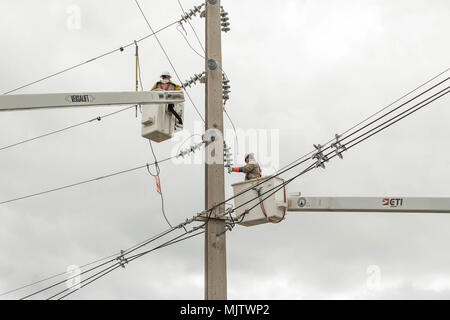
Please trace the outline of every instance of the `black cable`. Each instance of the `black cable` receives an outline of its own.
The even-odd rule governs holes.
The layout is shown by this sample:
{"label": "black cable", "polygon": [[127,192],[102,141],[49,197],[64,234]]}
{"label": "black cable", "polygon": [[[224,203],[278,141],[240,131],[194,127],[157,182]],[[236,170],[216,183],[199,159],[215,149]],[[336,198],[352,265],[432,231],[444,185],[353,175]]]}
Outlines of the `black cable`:
{"label": "black cable", "polygon": [[[8,91],[2,94],[5,95],[17,91],[24,88],[40,82],[56,76],[74,69],[104,57],[116,52],[122,52],[126,48],[133,45],[135,43],[134,41],[130,43],[117,49],[112,50],[102,54],[98,56],[81,63],[75,65],[62,70],[29,83]],[[158,33],[180,22],[180,20],[178,20],[160,29],[155,32],[152,31],[152,33],[146,36],[145,36],[135,42],[140,42],[152,36],[154,36]]]}
{"label": "black cable", "polygon": [[[224,111],[232,126],[234,131],[236,143],[236,149],[239,150],[239,146],[237,132],[233,121],[227,111],[224,105],[223,107],[223,111]],[[177,29],[183,37],[190,48],[200,57],[204,59],[206,57],[196,51],[193,47],[187,38],[182,32],[179,28],[179,26],[183,26],[181,23],[180,24],[177,28]],[[197,40],[205,55],[206,55],[206,51],[195,29],[189,20],[187,20],[187,21],[191,28]],[[186,15],[186,13],[180,1],[181,0],[177,0],[180,7],[184,15]],[[224,73],[228,80],[228,77],[222,67],[221,65],[220,67],[221,71]]]}
{"label": "black cable", "polygon": [[[154,160],[155,168],[156,170],[156,174],[152,174],[149,167],[147,167],[147,170],[149,174],[157,179],[159,190],[158,194],[159,193],[161,200],[161,209],[163,216],[167,223],[171,228],[173,227],[169,220],[168,220],[167,216],[165,212],[165,206],[163,193],[161,184],[160,171],[161,171],[158,162],[156,155],[153,148],[152,142],[153,141],[149,140],[149,143]],[[138,72],[141,91],[145,91],[143,89],[143,84],[141,76],[140,58],[139,56],[137,60],[138,64]]]}
{"label": "black cable", "polygon": [[[187,19],[187,21],[195,35],[201,48],[202,48],[203,52],[206,52],[204,47],[196,31],[192,25],[189,19]],[[181,0],[177,0],[180,7],[184,15],[186,16],[186,13],[180,1]]]}
{"label": "black cable", "polygon": [[[348,135],[339,139],[341,142],[347,139],[357,133],[366,128],[385,117],[390,114],[396,111],[402,107],[415,100],[419,97],[421,96],[442,84],[450,79],[450,77],[447,77],[447,78],[443,80],[431,87],[419,94],[410,99],[409,100],[388,112],[374,120],[362,127]],[[330,146],[329,146],[321,151],[325,151],[328,149],[332,147]]]}
{"label": "black cable", "polygon": [[[88,280],[92,279],[92,280],[84,284],[80,287],[71,291],[57,299],[60,300],[74,293],[93,282],[105,276],[123,265],[119,262],[85,279],[78,284],[72,286],[52,296],[47,300],[49,300],[59,295],[72,289],[73,287],[78,286],[82,283]],[[164,243],[144,252],[135,255],[131,257],[127,258],[127,264],[141,257],[159,249],[169,246],[174,244],[188,239],[204,233],[204,230],[195,234],[179,239],[187,234],[185,233],[180,235]]]}
{"label": "black cable", "polygon": [[29,142],[42,138],[65,131],[96,121],[100,121],[105,118],[124,111],[135,107],[133,105],[117,111],[107,114],[93,118],[89,120],[78,123],[64,128],[60,129],[41,135],[35,137],[20,141],[16,143],[9,145],[0,148],[0,151],[20,145]]}
{"label": "black cable", "polygon": [[[355,141],[361,137],[377,129],[383,125],[399,117],[400,118],[392,123],[392,124],[397,122],[405,117],[400,117],[406,113],[410,111],[423,103],[427,102],[426,104],[409,113],[405,116],[407,116],[419,110],[425,106],[448,93],[448,91],[444,93],[442,93],[450,88],[450,86],[447,86],[447,87],[427,98],[423,100],[417,104],[398,114],[377,126],[364,133],[357,137],[347,142],[347,144],[351,143]],[[433,99],[429,102],[426,101],[431,99]],[[375,131],[378,132],[380,131]]]}
{"label": "black cable", "polygon": [[188,45],[200,58],[205,59],[205,56],[201,54],[196,50],[193,47],[187,38],[185,34],[183,34],[183,33],[179,28],[180,26],[184,26],[180,23],[177,27],[177,29],[183,37]]}
{"label": "black cable", "polygon": [[[283,188],[288,184],[300,176],[318,167],[315,162],[307,168],[298,174],[277,186],[274,187],[268,190],[254,198],[249,200],[244,203],[233,209],[233,212],[251,202],[258,199],[260,201],[249,209],[246,209],[239,223],[241,223],[246,215],[264,201]],[[347,151],[351,148],[366,140],[374,135],[398,122],[408,116],[414,113],[450,92],[447,87],[434,95],[422,101],[411,108],[405,111],[404,113],[410,111],[410,112],[404,115],[393,122],[376,131],[372,133],[368,136],[353,144],[349,146],[345,146]],[[338,155],[333,151],[324,156],[330,160]],[[369,131],[352,140],[352,142],[366,135],[373,130],[369,130]],[[398,114],[392,118],[386,121],[381,125],[383,125],[391,121],[399,116]],[[268,196],[261,200],[260,196],[268,193],[272,191]],[[419,107],[414,110],[411,110],[416,107]],[[333,155],[330,157],[331,153]],[[430,99],[430,101],[426,101]]]}
{"label": "black cable", "polygon": [[[159,39],[157,35],[156,34],[154,35],[165,56],[172,68],[179,82],[182,83],[182,81],[173,64],[171,60]],[[184,90],[195,109],[198,114],[204,123],[205,123],[205,121],[203,117],[193,101],[187,90],[183,87],[183,91]],[[147,24],[151,31],[154,33],[153,29],[137,0],[134,0],[139,9]]]}
{"label": "black cable", "polygon": [[[66,281],[82,275],[90,272],[117,260],[117,258],[121,256],[125,256],[145,246],[154,241],[176,230],[176,228],[169,229],[138,244],[129,248],[122,253],[116,255],[112,255],[115,257],[99,265],[84,271],[78,275],[69,278],[58,282],[39,290],[28,295],[20,299],[22,300],[26,299],[40,293],[55,287],[66,282]],[[107,259],[110,257],[99,260],[100,262]],[[93,263],[87,264],[92,265]]]}
{"label": "black cable", "polygon": [[238,137],[236,128],[232,119],[228,113],[225,107],[224,105],[223,110],[230,122],[234,131],[236,143],[236,150],[240,150],[239,149]]}
{"label": "black cable", "polygon": [[[393,105],[404,98],[408,96],[412,93],[423,87],[429,83],[436,79],[450,70],[450,68],[446,69],[420,85],[412,90],[411,90],[397,99],[395,101],[384,107],[375,113],[369,116],[355,125],[343,132],[341,135],[343,135],[349,132],[360,125]],[[292,165],[298,161],[302,160],[306,157],[314,153],[316,151],[314,150],[302,156],[282,167],[279,171],[284,169]],[[334,137],[332,139],[325,143],[323,143],[323,147],[329,144],[334,141]]]}
{"label": "black cable", "polygon": [[[81,185],[96,181],[102,180],[108,178],[130,172],[142,169],[155,164],[156,163],[150,163],[152,164],[147,164],[129,169],[120,171],[114,173],[83,181],[71,184],[56,188],[40,192],[3,201],[0,202],[0,205],[17,201],[37,196],[58,191],[65,189],[70,188]],[[165,162],[172,159],[177,156],[172,156],[159,161],[159,163]]]}
{"label": "black cable", "polygon": [[[270,177],[269,180],[274,178],[304,163],[310,159],[305,157],[307,157],[315,152],[315,149],[283,167]],[[241,191],[237,194],[230,197],[222,202],[219,203],[212,207],[212,210],[237,197],[251,190],[255,187],[260,185],[268,180],[266,180],[259,182],[255,185]],[[446,70],[442,72],[438,75],[434,77],[415,89],[402,97],[402,98],[406,96],[427,84],[431,81],[435,79],[440,75],[441,75],[450,69],[446,69]],[[443,81],[429,89],[417,95],[413,98],[408,101],[407,103],[411,102],[425,93],[436,87],[449,79],[449,77]],[[323,151],[332,148],[329,146],[322,150]],[[383,115],[374,121],[377,121],[384,117]],[[324,146],[334,141],[333,140],[328,141]],[[370,116],[365,121],[369,119],[374,116]],[[352,133],[346,137],[353,135]],[[388,107],[386,107],[381,110],[384,110]],[[392,113],[392,111],[387,113],[388,114]],[[406,103],[402,104],[403,107]],[[397,101],[401,99],[400,97]],[[392,102],[389,106],[393,104]],[[394,111],[398,109],[397,107]],[[378,111],[375,115],[379,113]],[[341,141],[344,139],[342,137]],[[360,122],[360,124],[364,122]],[[356,126],[352,127],[355,128]],[[345,131],[348,132],[349,130]]]}
{"label": "black cable", "polygon": [[[65,271],[67,272],[62,272],[34,282],[29,284],[18,287],[2,293],[1,292],[0,297],[3,296],[16,292],[21,290],[41,283],[67,274],[71,272]],[[112,257],[115,257],[119,254],[115,254],[104,258],[95,260],[95,261],[85,264],[79,267],[81,269],[99,262],[103,261]]]}
{"label": "black cable", "polygon": [[159,194],[161,198],[161,210],[164,218],[169,226],[172,227],[172,225],[168,219],[166,214],[165,211],[165,206],[163,192],[161,184],[160,171],[160,169],[158,163],[152,144],[153,143],[149,140],[150,147],[152,152],[155,164],[156,172],[156,174],[152,174],[148,167],[147,169],[149,174],[157,179],[159,190]]}

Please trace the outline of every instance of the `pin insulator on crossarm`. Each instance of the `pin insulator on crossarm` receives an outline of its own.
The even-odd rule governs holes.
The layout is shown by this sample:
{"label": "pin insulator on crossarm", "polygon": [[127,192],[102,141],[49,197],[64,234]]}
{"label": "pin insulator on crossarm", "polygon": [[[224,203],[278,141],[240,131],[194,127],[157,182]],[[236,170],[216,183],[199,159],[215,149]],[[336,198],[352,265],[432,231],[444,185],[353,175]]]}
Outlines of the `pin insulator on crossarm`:
{"label": "pin insulator on crossarm", "polygon": [[336,155],[340,156],[338,157],[342,159],[343,159],[343,157],[342,152],[347,150],[346,146],[341,144],[341,141],[339,140],[341,136],[337,134],[335,134],[335,139],[337,140],[333,143],[331,145],[332,148],[335,148]]}
{"label": "pin insulator on crossarm", "polygon": [[323,154],[322,146],[320,144],[316,145],[314,143],[313,147],[318,151],[310,158],[313,159],[317,159],[316,163],[316,167],[320,167],[325,168],[325,167],[324,163],[328,161],[329,160],[328,157]]}
{"label": "pin insulator on crossarm", "polygon": [[125,258],[124,253],[125,253],[124,250],[121,250],[121,255],[115,260],[118,260],[120,264],[121,267],[124,268],[126,267],[124,266],[128,263],[128,259]]}

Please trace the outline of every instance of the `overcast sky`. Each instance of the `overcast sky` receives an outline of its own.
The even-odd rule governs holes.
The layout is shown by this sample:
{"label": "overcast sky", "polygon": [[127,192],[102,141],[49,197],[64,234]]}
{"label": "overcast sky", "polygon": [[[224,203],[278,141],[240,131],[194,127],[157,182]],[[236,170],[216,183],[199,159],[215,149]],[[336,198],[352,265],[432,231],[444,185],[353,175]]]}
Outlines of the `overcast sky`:
{"label": "overcast sky", "polygon": [[[310,151],[313,144],[323,143],[449,67],[450,46],[448,42],[450,3],[446,0],[236,1],[226,0],[221,2],[230,16],[231,32],[222,35],[223,67],[231,81],[232,91],[228,110],[238,129],[272,133],[277,137],[271,162],[263,167],[267,174]],[[290,212],[283,223],[250,227],[236,227],[227,237],[228,299],[450,298],[450,216],[429,214],[301,213]],[[90,184],[0,206],[0,293],[66,270],[68,265],[80,265],[118,252],[167,229],[153,179],[144,169]],[[150,32],[133,1],[1,0],[0,93],[4,92],[125,45]],[[449,196],[450,154],[449,98],[445,97],[349,151],[342,160],[334,159],[325,170],[316,170],[289,184],[288,191],[314,196]],[[0,152],[0,201],[142,165],[153,161],[148,142],[140,136],[140,119],[130,110],[97,122]],[[72,295],[72,299],[203,299],[204,240],[201,236],[155,252],[116,271]],[[118,52],[14,93],[35,93],[134,90],[134,47]],[[204,209],[204,164],[179,164],[168,162],[160,165],[167,218],[176,225]],[[10,112],[0,113],[0,147],[114,111],[121,107]],[[203,71],[204,61],[191,50],[174,25],[158,35],[183,80]],[[155,39],[150,38],[140,43],[142,79],[145,88],[149,90],[162,71],[171,69]],[[176,0],[141,1],[142,7],[155,30],[181,18],[181,11]],[[202,124],[191,103],[185,102],[185,131],[171,140],[154,145],[158,159],[169,156]],[[197,106],[204,113],[204,86],[200,84],[189,90]],[[231,195],[231,183],[243,180],[243,175],[226,175],[226,195]],[[204,41],[204,19],[197,17],[191,21]],[[190,28],[185,26],[191,45],[201,50]],[[380,281],[378,291],[367,285],[375,274]],[[181,0],[185,9],[191,9],[199,1]],[[32,288],[2,298],[20,298]],[[240,146],[247,151],[251,147],[242,139]],[[227,130],[232,133],[230,123],[225,119]],[[234,162],[244,163],[241,154]]]}

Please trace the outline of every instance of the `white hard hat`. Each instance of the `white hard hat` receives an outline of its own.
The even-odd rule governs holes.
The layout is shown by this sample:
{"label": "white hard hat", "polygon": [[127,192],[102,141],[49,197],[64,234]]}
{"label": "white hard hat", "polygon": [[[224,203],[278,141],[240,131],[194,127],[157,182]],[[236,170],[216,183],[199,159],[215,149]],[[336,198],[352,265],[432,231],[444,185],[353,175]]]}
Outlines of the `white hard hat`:
{"label": "white hard hat", "polygon": [[246,154],[244,159],[250,158],[248,159],[250,160],[255,160],[255,158],[254,153],[248,153]]}
{"label": "white hard hat", "polygon": [[161,76],[166,76],[171,77],[171,74],[167,71],[165,71],[161,73]]}

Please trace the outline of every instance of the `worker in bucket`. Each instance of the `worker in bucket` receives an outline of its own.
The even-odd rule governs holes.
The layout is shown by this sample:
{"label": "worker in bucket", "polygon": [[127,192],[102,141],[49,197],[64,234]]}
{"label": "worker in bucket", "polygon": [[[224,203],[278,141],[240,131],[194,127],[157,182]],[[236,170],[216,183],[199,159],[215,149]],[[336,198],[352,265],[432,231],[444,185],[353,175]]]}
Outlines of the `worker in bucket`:
{"label": "worker in bucket", "polygon": [[229,167],[229,173],[234,172],[241,172],[245,173],[245,181],[261,177],[261,169],[258,163],[255,158],[253,153],[250,153],[245,156],[245,159],[246,165],[242,167],[235,167],[233,168]]}
{"label": "worker in bucket", "polygon": [[[168,71],[164,71],[160,76],[161,80],[155,83],[155,84],[150,91],[157,90],[173,91],[177,91],[181,90],[181,87],[171,81],[171,76],[169,72]],[[183,123],[182,119],[180,116],[174,109],[174,104],[168,104],[168,110],[175,116],[181,126]]]}

